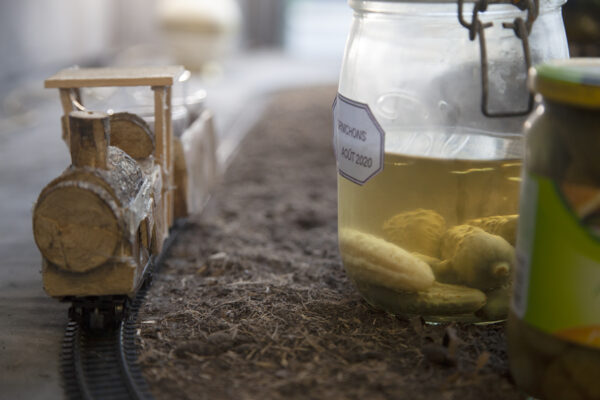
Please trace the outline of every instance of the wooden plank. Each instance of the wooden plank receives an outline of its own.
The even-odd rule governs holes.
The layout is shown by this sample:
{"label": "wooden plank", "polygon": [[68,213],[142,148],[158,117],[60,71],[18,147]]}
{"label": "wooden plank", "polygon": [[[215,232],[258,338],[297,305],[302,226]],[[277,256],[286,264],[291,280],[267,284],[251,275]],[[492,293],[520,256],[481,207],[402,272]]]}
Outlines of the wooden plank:
{"label": "wooden plank", "polygon": [[60,92],[60,97],[62,108],[63,106],[63,111],[64,115],[68,116],[68,114],[72,111],[74,111],[74,108],[71,97],[72,89],[60,89],[59,94]]}
{"label": "wooden plank", "polygon": [[154,94],[154,110],[155,122],[154,126],[155,142],[155,153],[154,155],[156,160],[163,168],[167,173],[167,158],[166,153],[167,149],[166,136],[165,103],[166,98],[165,88],[161,86],[156,87],[152,87]]}
{"label": "wooden plank", "polygon": [[62,70],[45,81],[45,88],[59,88],[63,89],[85,87],[126,86],[171,86],[184,71],[183,66],[153,66],[151,67],[94,68],[66,69]]}
{"label": "wooden plank", "polygon": [[165,87],[165,113],[166,147],[166,163],[168,170],[168,185],[167,183],[168,190],[166,194],[168,209],[168,215],[167,220],[170,227],[174,221],[174,171],[173,148],[172,121],[172,92],[171,87]]}
{"label": "wooden plank", "polygon": [[216,141],[212,113],[205,109],[192,125],[185,130],[180,138],[175,137],[173,141],[174,149],[174,156],[175,218],[184,217],[191,214],[200,212],[216,182],[218,172],[216,154]]}
{"label": "wooden plank", "polygon": [[68,117],[70,112],[75,110],[71,97],[72,93],[76,98],[77,94],[73,91],[79,92],[79,89],[59,89],[60,98],[63,111],[63,115],[61,118],[62,134],[63,140],[70,144],[69,121]]}
{"label": "wooden plank", "polygon": [[140,281],[139,277],[143,271],[143,266],[137,265],[127,261],[123,262],[117,262],[91,270],[83,274],[66,272],[43,261],[42,273],[44,289],[49,296],[57,297],[70,296],[78,296],[126,294],[134,293],[136,288],[136,283]]}
{"label": "wooden plank", "polygon": [[170,206],[168,196],[168,192],[170,189],[170,180],[169,176],[171,172],[168,168],[167,159],[167,145],[166,108],[167,92],[165,86],[153,86],[152,89],[154,91],[155,121],[154,127],[155,139],[155,159],[157,164],[161,165],[163,186],[161,195],[162,199],[162,208],[160,218],[162,222],[159,226],[164,226],[164,237],[168,236],[170,210]]}

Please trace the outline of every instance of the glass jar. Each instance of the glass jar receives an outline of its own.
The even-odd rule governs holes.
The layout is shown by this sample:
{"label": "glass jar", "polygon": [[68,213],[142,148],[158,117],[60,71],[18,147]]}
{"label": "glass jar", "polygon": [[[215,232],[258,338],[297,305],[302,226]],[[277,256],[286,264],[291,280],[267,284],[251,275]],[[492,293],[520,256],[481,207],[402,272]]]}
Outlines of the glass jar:
{"label": "glass jar", "polygon": [[[424,1],[350,1],[355,12],[339,81],[339,92],[334,105],[334,143],[338,165],[338,197],[340,254],[347,273],[364,298],[373,306],[400,315],[419,315],[430,321],[460,320],[473,321],[496,321],[506,318],[512,274],[521,162],[523,154],[522,125],[533,104],[526,87],[527,66],[542,61],[569,57],[561,13],[562,0],[542,0],[537,9],[533,0],[516,2],[530,9],[521,10],[511,4],[490,4],[485,10],[484,2]],[[514,26],[521,31],[522,40],[516,36]]]}
{"label": "glass jar", "polygon": [[600,231],[600,94],[600,59],[574,59],[542,65],[532,79],[534,89],[543,96],[544,101],[526,124],[526,146],[525,169],[520,209],[521,215],[518,231],[516,281],[508,328],[510,370],[517,384],[530,394],[543,399],[600,399],[600,393]]}

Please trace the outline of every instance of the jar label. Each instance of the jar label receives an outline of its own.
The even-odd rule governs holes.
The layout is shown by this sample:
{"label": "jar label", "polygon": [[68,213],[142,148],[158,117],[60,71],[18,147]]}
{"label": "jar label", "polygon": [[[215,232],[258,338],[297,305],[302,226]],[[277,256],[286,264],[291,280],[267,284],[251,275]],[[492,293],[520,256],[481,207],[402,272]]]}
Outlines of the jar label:
{"label": "jar label", "polygon": [[362,185],[383,170],[385,132],[377,121],[367,104],[357,102],[338,94],[333,105],[334,136],[333,141],[339,174],[357,184]]}
{"label": "jar label", "polygon": [[523,183],[517,245],[517,269],[512,306],[518,316],[535,327],[564,339],[600,349],[600,189],[566,182],[557,182],[542,176],[525,173]]}

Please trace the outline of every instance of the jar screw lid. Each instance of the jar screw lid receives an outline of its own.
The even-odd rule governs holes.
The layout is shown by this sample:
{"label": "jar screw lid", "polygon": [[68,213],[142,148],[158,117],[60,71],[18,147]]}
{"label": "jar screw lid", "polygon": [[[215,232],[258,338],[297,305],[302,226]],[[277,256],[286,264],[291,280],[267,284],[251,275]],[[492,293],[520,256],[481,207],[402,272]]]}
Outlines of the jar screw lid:
{"label": "jar screw lid", "polygon": [[540,93],[545,98],[558,102],[578,106],[590,108],[600,108],[600,58],[574,58],[572,59],[551,61],[538,66],[532,69],[530,73],[530,87],[532,91]]}

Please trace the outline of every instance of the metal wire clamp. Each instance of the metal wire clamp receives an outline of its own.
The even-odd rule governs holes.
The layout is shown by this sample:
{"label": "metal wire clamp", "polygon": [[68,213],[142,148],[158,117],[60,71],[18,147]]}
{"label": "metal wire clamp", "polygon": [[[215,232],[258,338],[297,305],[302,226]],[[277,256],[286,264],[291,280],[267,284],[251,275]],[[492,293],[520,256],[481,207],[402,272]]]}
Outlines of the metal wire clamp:
{"label": "metal wire clamp", "polygon": [[512,29],[517,37],[521,40],[525,61],[527,75],[531,65],[531,57],[528,38],[532,28],[533,24],[539,13],[539,0],[477,0],[474,5],[472,15],[472,19],[470,23],[465,20],[463,16],[464,0],[458,0],[458,17],[460,24],[469,30],[469,38],[472,42],[479,36],[481,68],[481,81],[482,85],[481,108],[483,114],[488,117],[497,117],[495,118],[522,116],[529,114],[532,111],[534,103],[534,96],[530,93],[527,109],[519,111],[490,112],[488,108],[489,92],[489,85],[487,52],[485,36],[485,29],[494,26],[492,22],[483,23],[479,18],[479,14],[485,12],[490,4],[511,4],[523,11],[527,11],[526,19],[518,17],[511,23],[502,23],[504,29]]}

